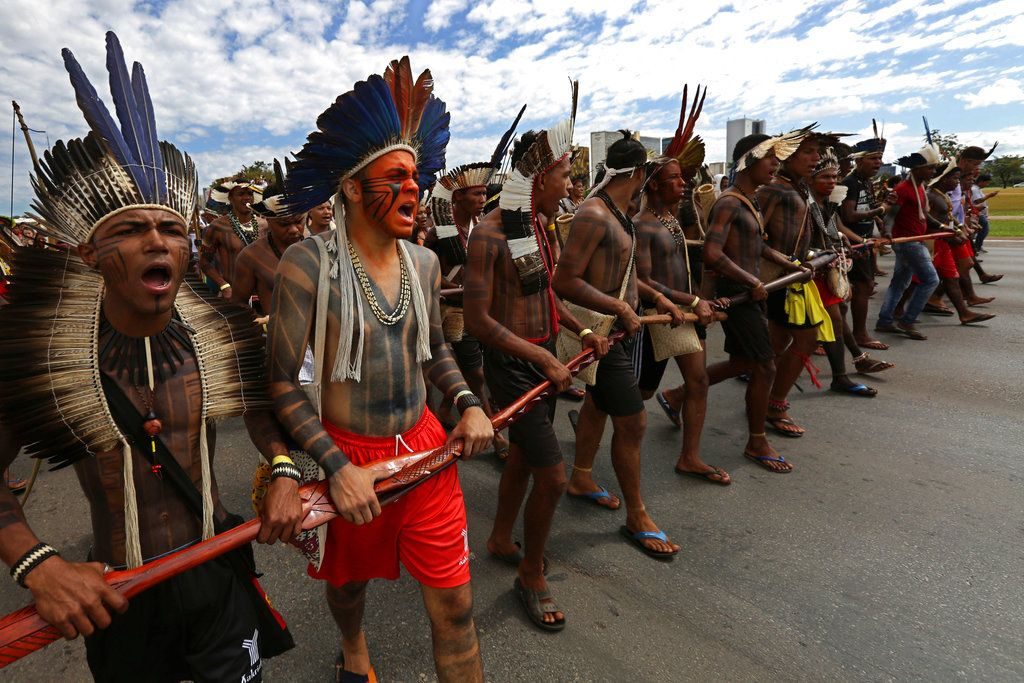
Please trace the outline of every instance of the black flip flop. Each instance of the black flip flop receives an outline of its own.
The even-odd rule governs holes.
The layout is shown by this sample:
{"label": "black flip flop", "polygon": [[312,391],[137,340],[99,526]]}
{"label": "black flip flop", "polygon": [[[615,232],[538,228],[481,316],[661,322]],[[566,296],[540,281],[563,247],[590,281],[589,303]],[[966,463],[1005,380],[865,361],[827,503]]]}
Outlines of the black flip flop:
{"label": "black flip flop", "polygon": [[[700,472],[686,471],[675,467],[675,472],[680,475],[695,478],[701,479],[710,483],[722,486],[726,486],[731,485],[732,481],[727,472],[713,465],[711,470]],[[721,479],[711,479],[715,474]]]}
{"label": "black flip flop", "polygon": [[805,432],[799,432],[786,430],[776,426],[779,424],[787,425],[795,427],[800,427],[792,419],[779,417],[766,417],[766,422],[769,427],[779,434],[788,438],[801,438]]}

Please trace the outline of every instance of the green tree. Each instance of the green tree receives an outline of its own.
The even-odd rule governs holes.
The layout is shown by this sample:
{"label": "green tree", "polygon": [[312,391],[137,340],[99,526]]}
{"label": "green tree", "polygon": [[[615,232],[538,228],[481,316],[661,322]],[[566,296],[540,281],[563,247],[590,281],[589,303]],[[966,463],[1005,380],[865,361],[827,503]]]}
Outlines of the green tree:
{"label": "green tree", "polygon": [[1001,186],[1005,187],[1009,187],[1015,183],[1024,180],[1024,157],[1017,155],[1004,155],[1006,156],[997,157],[987,162],[984,167],[986,171],[999,180]]}
{"label": "green tree", "polygon": [[[956,134],[943,134],[939,129],[932,129],[931,134],[932,141],[937,144],[945,157],[954,159],[967,146],[959,141]],[[924,141],[927,142],[927,135],[924,135]]]}
{"label": "green tree", "polygon": [[242,175],[251,181],[266,183],[271,183],[274,179],[273,169],[270,163],[260,160],[244,166],[235,175]]}

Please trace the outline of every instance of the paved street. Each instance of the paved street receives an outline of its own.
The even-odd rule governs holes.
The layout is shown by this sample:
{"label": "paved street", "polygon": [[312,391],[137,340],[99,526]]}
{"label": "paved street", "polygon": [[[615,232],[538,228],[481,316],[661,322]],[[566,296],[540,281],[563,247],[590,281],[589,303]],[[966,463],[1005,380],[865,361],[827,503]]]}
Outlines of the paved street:
{"label": "paved street", "polygon": [[[927,343],[886,336],[893,348],[873,354],[898,366],[866,381],[881,392],[873,400],[818,391],[803,377],[804,393],[793,396],[793,417],[809,431],[803,439],[772,441],[797,468],[786,476],[773,475],[740,457],[745,439],[741,382],[731,381],[712,389],[703,449],[705,460],[729,469],[735,483],[727,489],[676,476],[672,470],[681,437],[652,401],[643,465],[646,504],[653,517],[683,549],[671,564],[648,559],[618,536],[625,515],[567,499],[558,511],[549,550],[552,589],[570,621],[563,634],[543,634],[529,624],[511,591],[515,570],[487,558],[483,544],[489,531],[499,469],[492,455],[459,466],[469,511],[477,621],[488,678],[495,681],[816,680],[1024,680],[1024,486],[1021,357],[1024,353],[1024,243],[988,241],[985,268],[1008,274],[1001,283],[978,290],[997,299],[988,309],[999,317],[976,329],[963,328],[948,318],[923,317]],[[337,649],[336,634],[318,585],[307,579],[297,552],[278,547],[257,549],[267,589],[289,621],[299,645],[293,653],[265,664],[266,681],[328,681]],[[382,681],[433,680],[428,630],[415,585],[406,577],[394,584],[373,584],[366,621],[373,660]],[[38,534],[73,559],[87,551],[88,512],[71,471],[43,474],[27,512]],[[228,507],[251,515],[247,494],[255,457],[238,420],[220,429],[217,470]],[[82,644],[60,642],[0,673],[2,680],[86,680]],[[29,594],[8,581],[0,583],[0,610],[7,612],[24,605]],[[610,489],[618,491],[608,458],[607,436],[594,473]],[[559,432],[570,462],[574,440],[565,413],[569,405],[560,403]],[[718,328],[709,337],[712,361],[721,357],[722,336]],[[872,303],[877,311],[885,281]]]}

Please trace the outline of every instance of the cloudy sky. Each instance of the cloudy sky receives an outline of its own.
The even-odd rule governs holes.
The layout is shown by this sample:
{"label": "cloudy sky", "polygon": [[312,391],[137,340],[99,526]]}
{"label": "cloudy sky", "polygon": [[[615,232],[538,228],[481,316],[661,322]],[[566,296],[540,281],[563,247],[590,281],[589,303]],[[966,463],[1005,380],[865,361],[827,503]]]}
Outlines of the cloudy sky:
{"label": "cloudy sky", "polygon": [[[4,102],[18,100],[32,128],[47,131],[34,136],[37,147],[86,132],[60,58],[60,48],[69,46],[105,97],[104,31],[118,33],[129,61],[143,62],[152,91],[160,134],[194,155],[204,183],[256,159],[267,160],[298,149],[321,111],[357,80],[382,71],[390,59],[409,53],[414,71],[431,68],[439,95],[453,112],[449,165],[485,158],[521,103],[529,105],[522,129],[547,125],[568,114],[568,76],[580,79],[581,97],[576,142],[589,145],[589,131],[629,127],[651,135],[669,135],[676,125],[683,82],[710,86],[698,131],[708,142],[708,161],[725,159],[725,120],[745,115],[766,119],[772,132],[819,121],[823,129],[867,135],[872,116],[883,122],[891,159],[919,147],[923,113],[935,129],[958,133],[962,142],[989,145],[998,139],[1002,153],[1024,153],[1024,4],[1019,0],[792,1],[586,0],[572,2],[525,0],[248,0],[239,4],[192,0],[4,0],[0,9],[0,93]],[[30,198],[27,156],[20,132],[15,142],[14,211],[24,211]],[[9,211],[11,141],[0,145],[0,214]]]}

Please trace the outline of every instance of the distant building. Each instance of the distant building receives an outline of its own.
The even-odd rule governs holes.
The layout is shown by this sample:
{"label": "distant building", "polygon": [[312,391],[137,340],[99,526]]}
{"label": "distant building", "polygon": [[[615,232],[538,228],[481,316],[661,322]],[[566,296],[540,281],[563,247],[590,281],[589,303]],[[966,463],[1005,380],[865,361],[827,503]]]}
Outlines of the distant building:
{"label": "distant building", "polygon": [[591,133],[590,158],[590,167],[589,165],[590,181],[588,184],[592,185],[593,181],[598,165],[602,164],[606,161],[607,155],[607,148],[614,142],[622,137],[620,131],[599,131]]}
{"label": "distant building", "polygon": [[755,134],[764,134],[766,130],[765,120],[761,119],[740,118],[727,121],[726,158],[728,163],[732,162],[732,156],[737,142],[745,136]]}
{"label": "distant building", "polygon": [[708,170],[711,175],[722,174],[727,174],[727,166],[726,162],[711,162],[707,164]]}
{"label": "distant building", "polygon": [[662,148],[662,139],[657,137],[638,135],[637,138],[649,153],[649,155],[657,156],[661,154]]}

